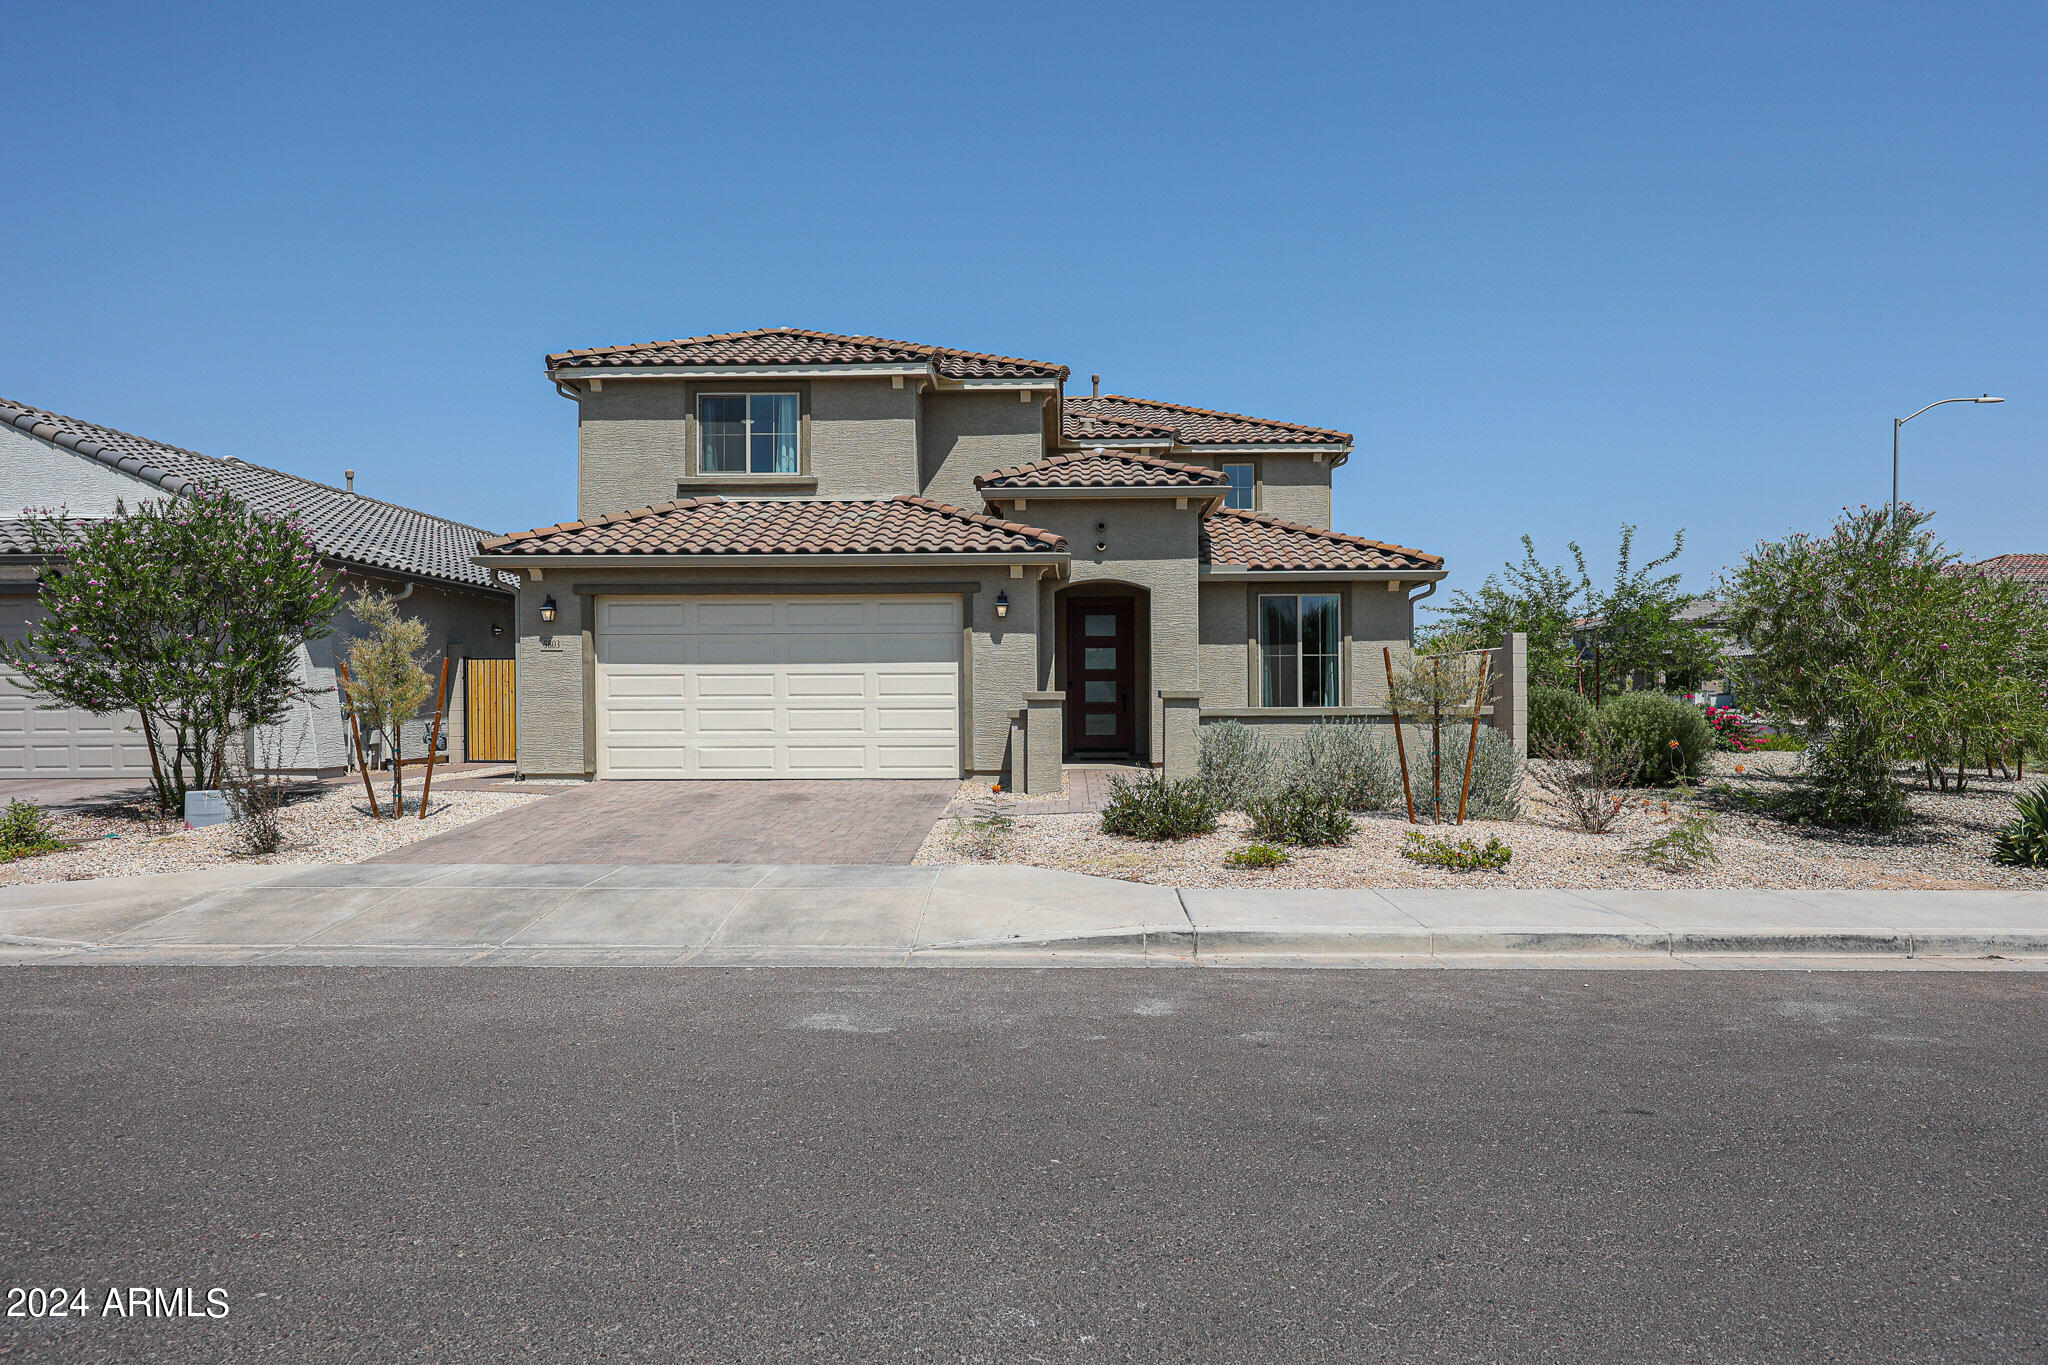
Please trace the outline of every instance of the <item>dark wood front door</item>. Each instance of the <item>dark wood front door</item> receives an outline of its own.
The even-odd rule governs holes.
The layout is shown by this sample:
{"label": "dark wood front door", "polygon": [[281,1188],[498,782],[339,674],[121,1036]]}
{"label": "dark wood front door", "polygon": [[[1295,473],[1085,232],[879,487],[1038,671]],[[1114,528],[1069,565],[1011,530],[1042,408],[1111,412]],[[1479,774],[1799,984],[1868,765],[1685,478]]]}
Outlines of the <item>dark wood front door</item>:
{"label": "dark wood front door", "polygon": [[1067,677],[1066,700],[1068,749],[1074,753],[1134,753],[1136,681],[1133,600],[1073,598],[1067,604]]}

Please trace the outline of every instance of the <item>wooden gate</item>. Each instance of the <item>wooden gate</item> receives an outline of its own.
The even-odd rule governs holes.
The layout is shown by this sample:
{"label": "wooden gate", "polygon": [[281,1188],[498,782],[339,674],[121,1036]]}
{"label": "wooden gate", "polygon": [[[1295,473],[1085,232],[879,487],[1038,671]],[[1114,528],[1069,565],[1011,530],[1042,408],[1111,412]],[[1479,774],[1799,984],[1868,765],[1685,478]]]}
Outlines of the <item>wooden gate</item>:
{"label": "wooden gate", "polygon": [[464,660],[466,681],[465,756],[469,761],[492,762],[513,761],[516,753],[515,661],[510,659],[472,659]]}

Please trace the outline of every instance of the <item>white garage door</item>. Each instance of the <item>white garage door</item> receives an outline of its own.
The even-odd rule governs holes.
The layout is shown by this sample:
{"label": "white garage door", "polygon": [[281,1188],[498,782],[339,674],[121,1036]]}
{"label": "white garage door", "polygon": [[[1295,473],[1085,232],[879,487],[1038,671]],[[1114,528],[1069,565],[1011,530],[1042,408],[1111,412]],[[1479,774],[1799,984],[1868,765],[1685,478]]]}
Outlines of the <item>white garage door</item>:
{"label": "white garage door", "polygon": [[[39,709],[39,698],[27,691],[16,672],[0,664],[0,779],[74,777],[145,778],[151,774],[147,751],[133,714],[99,717],[83,711]],[[0,638],[12,643],[23,640],[27,627],[41,617],[41,608],[29,597],[0,597]]]}
{"label": "white garage door", "polygon": [[613,778],[925,778],[959,776],[960,603],[958,597],[600,597],[596,633],[598,776]]}

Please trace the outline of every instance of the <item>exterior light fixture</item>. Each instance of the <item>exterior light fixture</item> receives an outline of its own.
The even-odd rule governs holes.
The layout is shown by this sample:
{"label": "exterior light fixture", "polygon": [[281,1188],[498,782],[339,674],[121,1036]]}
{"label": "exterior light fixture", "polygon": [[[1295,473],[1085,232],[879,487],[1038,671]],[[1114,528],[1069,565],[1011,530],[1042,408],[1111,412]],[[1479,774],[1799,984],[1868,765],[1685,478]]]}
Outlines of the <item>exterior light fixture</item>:
{"label": "exterior light fixture", "polygon": [[557,620],[558,609],[554,598],[550,595],[544,601],[539,610],[539,618],[543,623],[552,624]]}
{"label": "exterior light fixture", "polygon": [[503,625],[498,623],[493,623],[491,627],[491,632],[494,638],[503,636]]}
{"label": "exterior light fixture", "polygon": [[995,613],[998,619],[1006,618],[1009,612],[1009,602],[1006,591],[1000,590],[995,601]]}

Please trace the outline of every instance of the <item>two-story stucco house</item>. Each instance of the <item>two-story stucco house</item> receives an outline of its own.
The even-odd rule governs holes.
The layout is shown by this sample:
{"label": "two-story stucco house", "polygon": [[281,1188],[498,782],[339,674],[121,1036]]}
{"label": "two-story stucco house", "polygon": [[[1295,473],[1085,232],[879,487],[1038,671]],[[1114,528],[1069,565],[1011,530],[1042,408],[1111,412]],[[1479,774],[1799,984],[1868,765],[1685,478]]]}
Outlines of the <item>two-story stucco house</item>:
{"label": "two-story stucco house", "polygon": [[1409,647],[1413,598],[1445,574],[1440,556],[1331,530],[1332,478],[1353,453],[1348,433],[1152,400],[1063,393],[1069,370],[1059,364],[864,337],[770,329],[550,355],[547,373],[580,417],[577,520],[481,542],[478,564],[519,576],[518,765],[523,774],[610,778],[923,777],[1006,773],[1026,791],[1058,787],[1061,762],[1111,757],[1185,770],[1200,722],[1226,716],[1288,727],[1321,717],[1373,715],[1384,696],[1383,646]]}

